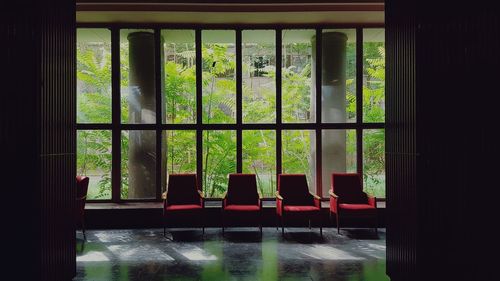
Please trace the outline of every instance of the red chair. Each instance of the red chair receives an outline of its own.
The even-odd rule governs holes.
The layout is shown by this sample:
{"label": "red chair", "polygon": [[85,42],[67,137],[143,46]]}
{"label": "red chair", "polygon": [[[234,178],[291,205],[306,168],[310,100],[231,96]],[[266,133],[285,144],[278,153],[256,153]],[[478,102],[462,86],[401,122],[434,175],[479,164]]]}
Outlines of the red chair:
{"label": "red chair", "polygon": [[228,185],[228,190],[223,196],[222,229],[223,235],[224,233],[226,220],[230,217],[234,217],[238,218],[245,217],[249,217],[257,220],[260,232],[262,236],[261,216],[262,206],[261,196],[258,191],[255,174],[229,174]]}
{"label": "red chair", "polygon": [[77,186],[76,205],[75,215],[76,217],[77,225],[80,224],[83,234],[83,235],[86,240],[85,225],[85,206],[88,189],[89,182],[89,178],[85,176],[77,176],[76,179]]}
{"label": "red chair", "polygon": [[[311,219],[319,218],[321,207],[321,198],[318,196],[309,192],[306,176],[303,174],[280,174],[278,177],[278,191],[276,192],[276,196],[277,208],[276,206],[277,215],[280,220],[282,231],[282,235],[284,235],[284,226],[286,219],[295,218],[307,218],[309,222],[309,229],[311,226]],[[320,233],[322,237],[322,227],[320,223]]]}
{"label": "red chair", "polygon": [[340,231],[340,218],[354,217],[355,218],[367,218],[373,220],[375,231],[377,234],[377,226],[378,222],[377,215],[376,198],[366,194],[363,190],[361,175],[354,173],[333,173],[331,177],[330,204],[330,215],[334,214],[336,217],[338,234]]}
{"label": "red chair", "polygon": [[198,188],[198,186],[196,174],[169,174],[168,185],[167,191],[163,193],[162,198],[164,201],[163,207],[164,225],[164,236],[166,236],[166,232],[167,222],[180,217],[184,218],[188,218],[187,221],[197,221],[201,228],[204,235],[204,216],[203,218],[205,203],[203,193]]}

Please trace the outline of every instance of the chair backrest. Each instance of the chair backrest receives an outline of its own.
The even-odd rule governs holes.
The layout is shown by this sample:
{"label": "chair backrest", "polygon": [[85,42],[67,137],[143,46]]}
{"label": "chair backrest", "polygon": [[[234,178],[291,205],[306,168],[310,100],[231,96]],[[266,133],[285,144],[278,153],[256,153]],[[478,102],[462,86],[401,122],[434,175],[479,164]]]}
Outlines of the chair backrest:
{"label": "chair backrest", "polygon": [[284,199],[286,205],[314,205],[314,200],[312,196],[309,192],[306,175],[304,174],[280,174],[278,177],[278,189],[279,193]]}
{"label": "chair backrest", "polygon": [[200,198],[198,192],[198,187],[196,174],[170,174],[168,179],[167,198],[167,205],[188,204],[193,204],[200,205]]}
{"label": "chair backrest", "polygon": [[81,215],[83,215],[85,207],[87,192],[88,194],[89,178],[85,176],[76,176],[77,189],[76,196],[76,211],[77,219],[81,219]]}
{"label": "chair backrest", "polygon": [[85,176],[76,176],[77,188],[77,192],[76,196],[77,198],[81,198],[85,196],[87,196],[89,182],[89,178]]}
{"label": "chair backrest", "polygon": [[256,176],[255,174],[229,174],[228,186],[227,195],[227,204],[248,205],[257,205],[259,197],[257,189]]}
{"label": "chair backrest", "polygon": [[363,191],[362,181],[361,176],[357,173],[332,173],[331,178],[331,184],[333,192],[339,197],[339,202],[342,203],[363,204],[367,204],[367,195]]}

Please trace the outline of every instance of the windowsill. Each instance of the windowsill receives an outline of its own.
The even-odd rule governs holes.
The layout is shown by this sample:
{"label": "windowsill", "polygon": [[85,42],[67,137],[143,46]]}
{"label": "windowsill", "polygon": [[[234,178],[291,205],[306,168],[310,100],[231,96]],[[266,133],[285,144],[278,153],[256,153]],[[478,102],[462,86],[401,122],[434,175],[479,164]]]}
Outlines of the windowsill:
{"label": "windowsill", "polygon": [[[162,209],[163,203],[161,202],[125,202],[121,203],[86,203],[85,210],[98,210],[121,209]],[[219,200],[215,201],[205,201],[205,208],[221,208],[222,204],[223,203]],[[263,200],[263,208],[275,208],[276,204],[274,200]],[[377,201],[377,208],[382,209],[386,208],[386,201]],[[322,209],[329,209],[329,201],[322,201]]]}

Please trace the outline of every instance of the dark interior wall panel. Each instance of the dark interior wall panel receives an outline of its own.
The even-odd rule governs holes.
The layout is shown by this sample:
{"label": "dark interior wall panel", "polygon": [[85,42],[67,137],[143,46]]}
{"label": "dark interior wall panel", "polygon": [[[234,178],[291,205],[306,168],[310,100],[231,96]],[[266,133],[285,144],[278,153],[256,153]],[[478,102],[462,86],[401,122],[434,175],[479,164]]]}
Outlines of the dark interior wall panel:
{"label": "dark interior wall panel", "polygon": [[45,12],[41,18],[40,44],[41,60],[40,124],[40,194],[41,238],[41,259],[42,279],[47,280],[67,280],[75,273],[76,261],[74,221],[73,209],[75,201],[76,141],[75,129],[76,119],[76,47],[74,5],[71,1],[51,1],[45,5]]}
{"label": "dark interior wall panel", "polygon": [[[0,170],[0,189],[2,193],[1,215],[2,227],[1,236],[6,252],[3,267],[5,276],[25,271],[27,279],[36,281],[38,270],[38,258],[40,253],[39,228],[40,221],[35,212],[38,208],[38,195],[39,188],[37,188],[39,147],[37,141],[36,115],[38,111],[37,102],[37,66],[36,62],[39,57],[36,51],[34,30],[35,22],[35,9],[24,9],[24,5],[32,5],[34,1],[29,1],[22,3],[13,3],[9,5],[2,5],[0,12],[0,60],[3,64],[0,68],[1,93],[0,112],[0,151],[2,166]],[[18,199],[23,202],[20,208]],[[6,231],[6,229],[15,229],[15,231]]]}
{"label": "dark interior wall panel", "polygon": [[0,34],[2,41],[0,45],[2,98],[0,114],[1,151],[3,166],[1,170],[2,209],[3,223],[9,231],[2,231],[7,249],[6,272],[2,272],[4,276],[17,276],[23,280],[70,280],[74,274],[76,263],[74,221],[73,212],[75,193],[75,107],[76,103],[75,12],[74,2],[59,0],[51,1],[27,1],[2,4]]}
{"label": "dark interior wall panel", "polygon": [[479,1],[471,5],[443,3],[439,4],[417,1],[402,4],[397,1],[386,1],[387,58],[387,150],[388,156],[387,175],[387,224],[388,228],[387,241],[388,274],[395,280],[486,280],[496,266],[487,258],[491,243],[496,239],[488,226],[495,220],[496,198],[499,151],[496,131],[498,127],[498,84],[500,56],[498,8],[482,5],[484,1]]}
{"label": "dark interior wall panel", "polygon": [[416,57],[415,48],[416,26],[415,19],[404,14],[406,8],[398,3],[387,7],[392,11],[387,13],[386,22],[386,141],[386,152],[387,186],[386,194],[387,232],[387,273],[395,279],[406,280],[417,274],[417,233],[418,229],[417,216],[417,169],[416,171],[418,157],[416,143],[416,78],[415,63]]}

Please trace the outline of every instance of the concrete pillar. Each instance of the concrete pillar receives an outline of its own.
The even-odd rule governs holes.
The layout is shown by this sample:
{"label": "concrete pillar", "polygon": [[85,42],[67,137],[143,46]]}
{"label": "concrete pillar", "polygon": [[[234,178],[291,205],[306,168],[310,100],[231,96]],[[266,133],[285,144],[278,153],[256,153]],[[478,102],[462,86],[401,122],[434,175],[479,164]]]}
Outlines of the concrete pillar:
{"label": "concrete pillar", "polygon": [[[154,32],[140,32],[133,32],[128,35],[129,47],[129,92],[128,96],[129,114],[129,123],[156,123],[155,106],[156,99],[155,90],[155,58]],[[129,133],[129,159],[128,163],[129,181],[129,185],[128,198],[154,198],[156,195],[156,138],[154,131],[131,130]]]}
{"label": "concrete pillar", "polygon": [[[322,103],[322,123],[345,123],[347,119],[346,104],[346,51],[347,37],[344,33],[338,32],[323,32],[322,37],[322,95],[321,99]],[[333,171],[342,172],[346,171],[346,130],[325,130],[322,134],[322,176],[323,196],[327,196],[330,188],[330,176]],[[316,78],[315,68],[316,54],[315,49],[316,41],[314,36],[312,42],[313,57],[312,76],[313,85]],[[313,86],[311,92],[313,101],[315,101],[316,92]],[[314,110],[310,111],[315,113],[315,102],[312,105]]]}

